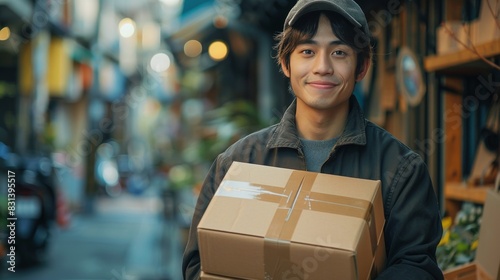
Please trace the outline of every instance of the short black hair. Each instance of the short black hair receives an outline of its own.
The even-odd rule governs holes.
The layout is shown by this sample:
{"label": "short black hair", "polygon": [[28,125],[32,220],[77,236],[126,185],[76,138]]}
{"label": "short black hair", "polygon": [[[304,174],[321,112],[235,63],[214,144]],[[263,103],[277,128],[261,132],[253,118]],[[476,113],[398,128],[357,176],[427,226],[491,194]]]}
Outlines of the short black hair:
{"label": "short black hair", "polygon": [[279,66],[283,60],[288,70],[290,66],[290,56],[301,40],[310,39],[316,34],[319,24],[320,15],[323,14],[329,19],[334,34],[343,42],[352,48],[357,54],[356,76],[361,71],[365,60],[370,60],[372,56],[371,38],[360,29],[356,27],[338,13],[331,11],[315,11],[306,14],[299,18],[295,24],[274,37],[278,41],[274,48],[277,52],[275,57]]}

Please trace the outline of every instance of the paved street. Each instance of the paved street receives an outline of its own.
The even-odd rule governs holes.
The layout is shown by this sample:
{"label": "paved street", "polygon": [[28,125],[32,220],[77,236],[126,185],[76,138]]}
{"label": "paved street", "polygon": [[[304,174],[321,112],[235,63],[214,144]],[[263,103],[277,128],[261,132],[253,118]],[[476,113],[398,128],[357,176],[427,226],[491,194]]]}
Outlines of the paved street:
{"label": "paved street", "polygon": [[6,267],[2,267],[1,279],[37,280],[82,279],[114,279],[118,280],[127,279],[181,279],[180,273],[182,246],[180,230],[176,223],[167,221],[162,214],[163,208],[161,199],[153,191],[139,196],[124,194],[116,198],[99,198],[96,202],[95,215],[72,215],[70,226],[66,229],[56,229],[48,257],[45,263],[32,268],[17,268],[15,273],[8,272]]}

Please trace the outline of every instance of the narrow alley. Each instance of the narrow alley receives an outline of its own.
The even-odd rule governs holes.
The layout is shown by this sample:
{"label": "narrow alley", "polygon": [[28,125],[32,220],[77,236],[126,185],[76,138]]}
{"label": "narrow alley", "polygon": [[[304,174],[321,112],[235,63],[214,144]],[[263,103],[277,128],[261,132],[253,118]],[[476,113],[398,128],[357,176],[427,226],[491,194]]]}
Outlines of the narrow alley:
{"label": "narrow alley", "polygon": [[96,201],[94,214],[83,214],[73,215],[69,226],[64,229],[58,228],[54,231],[47,259],[41,264],[30,268],[16,267],[16,273],[10,272],[6,269],[2,269],[1,279],[31,280],[36,279],[121,279],[180,279],[180,268],[182,249],[181,234],[180,229],[175,221],[169,221],[163,214],[163,205],[160,197],[153,188],[140,195],[124,194],[116,198],[100,197]]}

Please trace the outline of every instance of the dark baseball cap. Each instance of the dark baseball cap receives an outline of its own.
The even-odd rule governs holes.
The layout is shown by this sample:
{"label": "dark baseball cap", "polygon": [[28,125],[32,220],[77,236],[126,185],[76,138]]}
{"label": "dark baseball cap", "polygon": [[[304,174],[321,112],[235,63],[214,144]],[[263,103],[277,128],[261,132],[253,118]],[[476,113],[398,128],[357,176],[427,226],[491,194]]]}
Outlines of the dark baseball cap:
{"label": "dark baseball cap", "polygon": [[366,35],[370,36],[370,33],[366,18],[364,13],[358,4],[353,0],[299,0],[289,12],[284,23],[284,29],[292,25],[302,16],[307,13],[315,11],[333,11],[338,13],[343,16],[355,26],[361,29]]}

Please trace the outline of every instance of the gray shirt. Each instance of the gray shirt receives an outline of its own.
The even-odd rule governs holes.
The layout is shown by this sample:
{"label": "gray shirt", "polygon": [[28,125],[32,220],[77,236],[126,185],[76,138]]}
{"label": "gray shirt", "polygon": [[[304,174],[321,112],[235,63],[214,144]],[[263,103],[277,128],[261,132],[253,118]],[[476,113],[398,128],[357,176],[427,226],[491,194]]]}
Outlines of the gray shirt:
{"label": "gray shirt", "polygon": [[333,147],[337,141],[337,138],[334,138],[326,140],[309,140],[302,138],[300,138],[302,145],[303,150],[305,155],[306,161],[307,170],[313,172],[321,172],[321,167],[326,160],[330,153]]}

